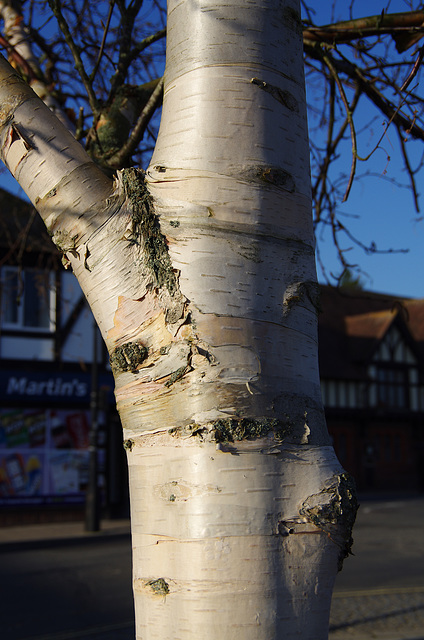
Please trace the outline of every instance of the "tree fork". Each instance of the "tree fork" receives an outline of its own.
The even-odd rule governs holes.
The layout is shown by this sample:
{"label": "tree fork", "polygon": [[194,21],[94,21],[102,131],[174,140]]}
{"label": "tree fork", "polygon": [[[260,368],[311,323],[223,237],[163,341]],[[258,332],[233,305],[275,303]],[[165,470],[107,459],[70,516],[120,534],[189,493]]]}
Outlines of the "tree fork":
{"label": "tree fork", "polygon": [[72,265],[96,317],[109,350],[116,384],[115,393],[129,463],[137,639],[268,640],[323,640],[327,638],[331,591],[340,560],[348,552],[356,507],[353,488],[335,457],[326,429],[319,382],[317,351],[317,289],[315,272],[300,14],[298,0],[201,1],[168,1],[168,33],[162,122],[152,161],[145,174],[128,169],[109,181],[38,100],[0,67],[2,157],[24,187]]}

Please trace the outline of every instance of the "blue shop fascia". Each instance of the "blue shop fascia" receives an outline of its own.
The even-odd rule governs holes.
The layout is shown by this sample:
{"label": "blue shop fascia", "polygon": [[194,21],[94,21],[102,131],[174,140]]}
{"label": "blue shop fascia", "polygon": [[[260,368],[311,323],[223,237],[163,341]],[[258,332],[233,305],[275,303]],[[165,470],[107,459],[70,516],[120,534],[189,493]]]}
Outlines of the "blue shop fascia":
{"label": "blue shop fascia", "polygon": [[[0,506],[13,507],[28,505],[56,505],[83,504],[87,485],[89,440],[91,416],[91,376],[89,372],[74,370],[63,371],[41,370],[16,369],[0,369]],[[107,447],[110,407],[113,407],[113,382],[111,373],[105,372],[98,377],[97,407],[99,467],[99,487],[104,493],[107,483],[105,476],[108,454]]]}

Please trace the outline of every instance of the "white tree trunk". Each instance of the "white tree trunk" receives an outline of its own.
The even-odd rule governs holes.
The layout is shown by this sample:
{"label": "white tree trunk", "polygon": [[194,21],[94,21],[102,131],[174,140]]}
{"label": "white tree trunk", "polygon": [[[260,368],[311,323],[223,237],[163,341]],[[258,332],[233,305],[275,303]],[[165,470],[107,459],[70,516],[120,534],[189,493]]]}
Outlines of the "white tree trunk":
{"label": "white tree trunk", "polygon": [[[42,74],[39,67],[39,63],[33,54],[28,32],[23,21],[23,16],[16,9],[15,5],[7,0],[0,0],[0,16],[4,23],[4,31],[7,41],[18,55],[28,66],[32,73],[32,77],[27,79],[33,90],[72,133],[76,128],[67,115],[62,109],[55,97],[53,96],[51,87],[47,87],[45,83],[41,78]],[[19,66],[18,61],[14,66]]]}
{"label": "white tree trunk", "polygon": [[134,590],[138,639],[224,640],[326,639],[331,593],[338,565],[348,551],[356,508],[352,488],[329,444],[321,401],[317,360],[317,315],[319,303],[315,272],[300,19],[297,0],[215,1],[170,0],[163,117],[154,156],[145,176],[133,170],[123,171],[113,186],[44,110],[34,120],[35,101],[27,97],[22,86],[3,80],[0,99],[8,101],[2,117],[3,158],[29,194],[78,277],[95,314],[110,353],[129,464],[134,562]]}

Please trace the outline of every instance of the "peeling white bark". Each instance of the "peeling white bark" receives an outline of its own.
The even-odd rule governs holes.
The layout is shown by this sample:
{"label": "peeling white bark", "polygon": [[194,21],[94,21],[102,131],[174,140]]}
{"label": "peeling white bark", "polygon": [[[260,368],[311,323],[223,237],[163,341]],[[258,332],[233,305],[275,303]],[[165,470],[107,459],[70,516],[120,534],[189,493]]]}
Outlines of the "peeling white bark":
{"label": "peeling white bark", "polygon": [[134,592],[139,640],[172,639],[322,640],[327,637],[330,597],[338,562],[347,553],[355,506],[350,486],[329,444],[321,400],[317,361],[317,290],[315,270],[300,20],[298,0],[210,1],[170,0],[163,117],[156,148],[145,178],[134,171],[123,171],[113,185],[88,159],[84,151],[0,61],[0,140],[3,158],[36,205],[83,287],[108,346],[116,383],[116,397],[129,459],[134,557]]}
{"label": "peeling white bark", "polygon": [[326,448],[277,446],[270,450],[268,443],[261,442],[237,444],[230,452],[217,451],[214,445],[198,445],[186,440],[177,445],[152,440],[149,445],[134,448],[129,456],[132,504],[138,506],[132,511],[137,637],[150,640],[168,637],[187,640],[227,638],[245,640],[277,638],[301,638],[305,640],[318,640],[327,636],[331,591],[337,564],[338,548],[325,534],[298,513],[304,495],[319,492],[335,469],[332,452]]}
{"label": "peeling white bark", "polygon": [[[133,411],[132,397],[141,392],[144,399],[136,409],[142,416],[138,432],[240,415],[257,416],[289,416],[297,442],[304,436],[305,414],[313,443],[326,444],[317,366],[316,329],[317,300],[309,185],[309,164],[299,18],[294,3],[251,3],[247,5],[169,2],[167,65],[162,123],[153,158],[147,172],[147,183],[167,242],[173,268],[179,271],[178,283],[191,321],[191,332],[186,326],[173,339],[189,342],[197,351],[195,362],[193,348],[186,359],[187,371],[181,384],[164,389],[150,361],[144,365],[137,379],[127,373],[116,388],[121,415]],[[170,373],[182,367],[181,358],[171,365]],[[162,341],[152,348],[157,352],[166,347]],[[156,362],[163,368],[163,360],[172,360],[167,355]],[[135,435],[131,426],[127,437]]]}
{"label": "peeling white bark", "polygon": [[[137,639],[173,638],[326,639],[330,600],[338,562],[349,546],[343,524],[350,506],[333,518],[331,536],[325,520],[326,501],[335,499],[330,488],[343,472],[328,444],[319,390],[316,321],[318,307],[309,190],[309,169],[298,2],[200,3],[169,2],[168,43],[162,125],[146,180],[167,241],[189,321],[170,337],[162,310],[150,308],[153,319],[139,335],[158,357],[141,364],[137,378],[128,373],[118,376],[117,399],[123,418],[130,467]],[[279,420],[287,431],[281,444],[275,434],[254,441],[217,442],[216,424],[236,426],[240,416],[266,421]],[[167,387],[169,372],[182,371],[181,378]],[[319,517],[306,507],[314,503]]]}
{"label": "peeling white bark", "polygon": [[28,32],[24,24],[22,17],[16,10],[12,3],[7,2],[0,0],[0,16],[4,23],[4,33],[8,42],[13,48],[16,53],[23,59],[34,73],[34,77],[29,80],[29,84],[33,90],[68,129],[69,131],[74,132],[75,128],[73,124],[52,95],[52,92],[40,78],[39,67],[39,63],[33,54]]}

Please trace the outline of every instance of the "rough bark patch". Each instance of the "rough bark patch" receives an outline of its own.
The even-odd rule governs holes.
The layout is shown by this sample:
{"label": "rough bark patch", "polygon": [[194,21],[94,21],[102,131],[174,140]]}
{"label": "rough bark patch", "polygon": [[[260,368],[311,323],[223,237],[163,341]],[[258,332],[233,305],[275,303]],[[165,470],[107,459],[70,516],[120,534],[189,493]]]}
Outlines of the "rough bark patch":
{"label": "rough bark patch", "polygon": [[256,78],[252,78],[251,83],[259,87],[263,90],[268,93],[279,102],[286,108],[291,111],[295,113],[299,113],[299,106],[298,102],[294,96],[288,91],[280,88],[276,86]]}
{"label": "rough bark patch", "polygon": [[132,235],[132,241],[142,240],[144,248],[146,263],[154,279],[153,286],[160,288],[164,287],[171,293],[175,293],[177,289],[177,280],[169,256],[165,237],[161,232],[157,216],[154,211],[153,199],[148,190],[145,180],[145,172],[132,168],[122,172],[122,179],[126,194],[131,202],[133,214]]}
{"label": "rough bark patch", "polygon": [[173,268],[168,251],[167,240],[160,228],[159,219],[155,212],[153,198],[150,193],[145,178],[145,172],[133,168],[122,171],[122,181],[126,195],[130,202],[132,210],[132,221],[131,236],[127,241],[139,244],[143,247],[143,258],[150,274],[151,281],[148,286],[166,297],[162,306],[166,307],[166,319],[168,324],[175,324],[184,314],[185,305],[187,301],[181,293],[178,282],[178,272]]}
{"label": "rough bark patch", "polygon": [[202,440],[208,440],[223,444],[246,440],[254,440],[271,435],[276,442],[281,442],[292,433],[293,425],[287,416],[285,420],[263,417],[265,418],[234,418],[218,419],[211,423],[206,425],[199,425],[193,424],[183,428],[176,427],[169,430],[170,435],[187,434],[188,430],[192,436],[197,436]]}
{"label": "rough bark patch", "polygon": [[283,315],[287,316],[293,307],[298,303],[302,301],[309,300],[309,301],[318,314],[321,311],[320,300],[321,295],[319,286],[316,282],[308,281],[306,282],[295,282],[288,286],[284,294],[283,303]]}
{"label": "rough bark patch", "polygon": [[338,567],[339,572],[342,568],[343,560],[352,553],[351,549],[353,544],[352,531],[359,505],[357,501],[355,484],[353,479],[347,472],[333,477],[330,483],[318,494],[312,495],[304,501],[300,510],[300,514],[306,516],[308,520],[327,533],[332,541],[336,543],[340,548]]}
{"label": "rough bark patch", "polygon": [[124,371],[131,371],[132,373],[136,373],[138,367],[146,358],[148,354],[148,350],[141,343],[133,342],[128,342],[117,348],[110,354],[110,362],[113,372]]}
{"label": "rough bark patch", "polygon": [[234,173],[234,177],[238,178],[247,182],[260,184],[262,186],[266,185],[280,188],[291,193],[296,192],[296,187],[294,179],[291,174],[280,167],[276,166],[270,166],[258,165],[256,166],[246,167],[239,171]]}
{"label": "rough bark patch", "polygon": [[299,37],[303,35],[303,31],[301,17],[295,9],[291,7],[283,7],[283,21],[284,25],[295,32]]}

